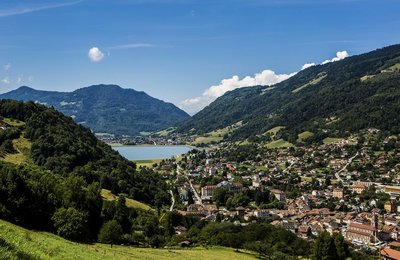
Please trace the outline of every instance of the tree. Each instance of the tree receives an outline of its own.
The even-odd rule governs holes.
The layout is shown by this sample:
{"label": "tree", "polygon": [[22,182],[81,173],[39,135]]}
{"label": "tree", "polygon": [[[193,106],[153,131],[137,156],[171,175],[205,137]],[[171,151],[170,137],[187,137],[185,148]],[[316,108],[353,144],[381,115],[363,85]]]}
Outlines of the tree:
{"label": "tree", "polygon": [[330,236],[328,232],[325,231],[320,234],[321,235],[317,238],[314,249],[313,259],[318,260],[334,260],[339,259],[334,239]]}
{"label": "tree", "polygon": [[224,187],[217,187],[213,192],[212,200],[218,205],[216,206],[225,205],[227,198],[227,194],[228,196],[229,192],[228,188]]}
{"label": "tree", "polygon": [[118,243],[121,239],[123,231],[121,225],[116,220],[112,220],[103,224],[102,228],[100,230],[98,238],[98,241],[102,243],[110,244],[114,244]]}
{"label": "tree", "polygon": [[58,235],[70,240],[79,241],[83,241],[88,239],[87,213],[78,212],[75,208],[71,207],[67,209],[63,208],[59,208],[54,214],[52,219],[54,224],[54,226]]}

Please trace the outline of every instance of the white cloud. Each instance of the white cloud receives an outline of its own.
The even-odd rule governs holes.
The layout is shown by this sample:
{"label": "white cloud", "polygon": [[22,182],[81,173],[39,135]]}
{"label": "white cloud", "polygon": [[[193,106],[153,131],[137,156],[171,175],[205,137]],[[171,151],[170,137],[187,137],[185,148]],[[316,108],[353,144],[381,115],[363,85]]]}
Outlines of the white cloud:
{"label": "white cloud", "polygon": [[[236,75],[231,78],[227,79],[223,79],[220,84],[212,86],[203,92],[201,96],[196,97],[183,100],[177,106],[190,114],[193,114],[199,111],[218,98],[227,92],[238,88],[256,86],[258,85],[269,86],[276,84],[289,78],[298,73],[296,72],[285,74],[277,74],[276,72],[267,69],[260,73],[256,73],[253,77],[247,76],[241,79]],[[330,60],[326,60],[320,64],[324,64],[341,60],[349,56],[348,51],[340,51],[336,53],[336,57],[335,57]],[[306,63],[300,68],[303,70],[312,66],[316,66],[316,63]]]}
{"label": "white cloud", "polygon": [[336,57],[335,57],[330,60],[326,60],[321,63],[322,65],[332,62],[338,61],[344,59],[349,56],[348,52],[344,50],[345,51],[339,51],[336,53]]}
{"label": "white cloud", "polygon": [[12,65],[9,63],[3,66],[4,70],[6,70],[6,71],[10,69]]}
{"label": "white cloud", "polygon": [[305,70],[304,69],[317,65],[314,63],[307,63],[303,65],[301,69],[301,70]]}
{"label": "white cloud", "polygon": [[183,109],[189,113],[193,113],[200,110],[227,92],[238,88],[261,85],[268,86],[273,85],[280,82],[286,80],[297,73],[283,74],[277,74],[271,70],[265,70],[260,73],[256,73],[253,77],[247,76],[242,79],[239,78],[239,76],[235,75],[231,78],[222,80],[220,84],[212,86],[205,91],[203,93],[201,96],[184,100],[178,105],[182,109]]}
{"label": "white cloud", "polygon": [[89,59],[94,62],[98,62],[102,60],[104,57],[104,53],[97,47],[93,47],[89,50],[88,55]]}
{"label": "white cloud", "polygon": [[2,79],[1,82],[7,85],[11,83],[10,79],[8,78],[10,77],[6,77]]}

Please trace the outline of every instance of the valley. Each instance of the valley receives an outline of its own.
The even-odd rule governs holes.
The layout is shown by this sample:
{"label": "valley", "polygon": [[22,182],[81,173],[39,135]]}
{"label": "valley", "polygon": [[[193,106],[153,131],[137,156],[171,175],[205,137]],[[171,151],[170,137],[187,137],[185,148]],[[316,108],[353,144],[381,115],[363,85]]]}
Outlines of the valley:
{"label": "valley", "polygon": [[[365,54],[306,69],[273,87],[261,86],[240,88],[226,93],[194,116],[153,130],[135,128],[137,135],[100,133],[75,122],[77,118],[64,115],[63,110],[28,101],[24,102],[6,99],[0,101],[0,218],[5,220],[0,223],[0,256],[8,258],[91,258],[128,259],[132,258],[163,259],[175,258],[234,259],[266,258],[273,259],[315,258],[322,259],[327,256],[337,259],[376,259],[379,255],[396,250],[396,241],[400,238],[399,219],[400,170],[399,83],[398,58],[400,54],[399,44]],[[109,85],[85,89],[101,96],[110,91]],[[48,241],[48,246],[34,251],[26,249],[42,240]],[[24,88],[17,91],[37,91]]]}

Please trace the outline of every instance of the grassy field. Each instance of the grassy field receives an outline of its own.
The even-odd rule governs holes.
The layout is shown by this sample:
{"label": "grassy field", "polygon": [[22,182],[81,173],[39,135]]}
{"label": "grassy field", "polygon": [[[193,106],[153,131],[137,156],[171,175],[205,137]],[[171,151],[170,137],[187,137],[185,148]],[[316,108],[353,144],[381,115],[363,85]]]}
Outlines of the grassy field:
{"label": "grassy field", "polygon": [[[145,210],[151,210],[152,208],[146,204],[143,203],[132,199],[126,198],[126,206],[132,208],[142,209]],[[101,191],[101,195],[103,199],[103,200],[110,201],[114,201],[118,199],[118,196],[112,194],[110,190],[102,189]]]}
{"label": "grassy field", "polygon": [[136,160],[132,161],[135,162],[138,169],[140,166],[145,167],[152,167],[153,164],[157,163],[157,164],[161,162],[163,160],[161,159],[154,159],[150,160]]}
{"label": "grassy field", "polygon": [[209,144],[214,142],[216,143],[222,141],[225,134],[228,134],[236,130],[242,126],[242,125],[241,121],[230,126],[220,129],[218,129],[198,137],[190,144],[195,145],[196,145],[204,143],[205,144]]}
{"label": "grassy field", "polygon": [[152,259],[156,260],[173,259],[202,259],[206,260],[217,259],[238,259],[242,260],[251,259],[256,259],[255,254],[248,252],[236,252],[232,249],[219,247],[208,248],[178,249],[163,249],[137,248],[126,246],[113,246],[112,249],[109,245],[99,244],[80,244],[65,240],[55,235],[49,233],[30,231],[1,220],[0,221],[0,259],[75,259],[117,259],[121,260],[130,259]]}
{"label": "grassy field", "polygon": [[4,122],[12,126],[17,127],[25,125],[25,124],[26,123],[21,121],[8,118],[3,118],[3,122]]}
{"label": "grassy field", "polygon": [[400,72],[400,63],[397,63],[393,65],[392,66],[381,71],[383,73],[389,73],[396,72]]}
{"label": "grassy field", "polygon": [[341,141],[343,139],[339,138],[334,138],[328,137],[324,139],[323,142],[325,144],[329,144]]}
{"label": "grassy field", "polygon": [[162,137],[166,137],[167,136],[171,133],[177,128],[175,127],[171,127],[157,132],[155,134]]}
{"label": "grassy field", "polygon": [[292,91],[294,93],[296,93],[302,90],[303,89],[313,85],[316,85],[317,84],[327,76],[325,73],[320,73],[317,78],[316,78],[305,84],[297,88]]}
{"label": "grassy field", "polygon": [[284,126],[277,126],[267,131],[266,134],[276,135],[279,131],[285,128]]}
{"label": "grassy field", "polygon": [[304,131],[306,132],[303,132],[299,134],[298,133],[298,137],[297,142],[301,142],[314,135],[313,133],[309,131]]}
{"label": "grassy field", "polygon": [[14,148],[17,152],[14,154],[8,154],[4,157],[4,161],[16,164],[21,164],[27,161],[28,159],[29,152],[31,147],[31,142],[25,138],[21,136],[21,137],[12,141],[13,143]]}
{"label": "grassy field", "polygon": [[279,140],[273,141],[271,142],[266,145],[266,147],[271,149],[276,148],[291,147],[295,146],[294,145],[282,139],[277,139]]}

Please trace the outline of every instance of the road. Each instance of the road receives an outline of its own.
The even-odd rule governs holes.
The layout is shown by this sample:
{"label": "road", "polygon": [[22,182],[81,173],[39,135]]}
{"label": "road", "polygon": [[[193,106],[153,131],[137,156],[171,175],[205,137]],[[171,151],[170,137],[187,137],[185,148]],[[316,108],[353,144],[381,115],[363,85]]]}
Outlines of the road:
{"label": "road", "polygon": [[[193,193],[194,194],[196,199],[195,202],[197,204],[204,205],[202,204],[202,200],[201,198],[194,187],[189,177],[185,174],[184,175],[188,181],[189,184]],[[177,171],[177,175],[178,175],[182,174],[180,172],[180,166],[177,166],[176,173]]]}
{"label": "road", "polygon": [[350,158],[347,164],[341,169],[335,173],[335,176],[337,180],[342,182],[343,184],[344,180],[340,177],[340,173],[344,171],[351,163],[359,154],[359,152],[357,152],[354,156]]}
{"label": "road", "polygon": [[172,203],[170,207],[170,211],[174,211],[173,210],[175,204],[175,200],[174,195],[172,191],[173,190],[169,190],[170,196],[171,194]]}

